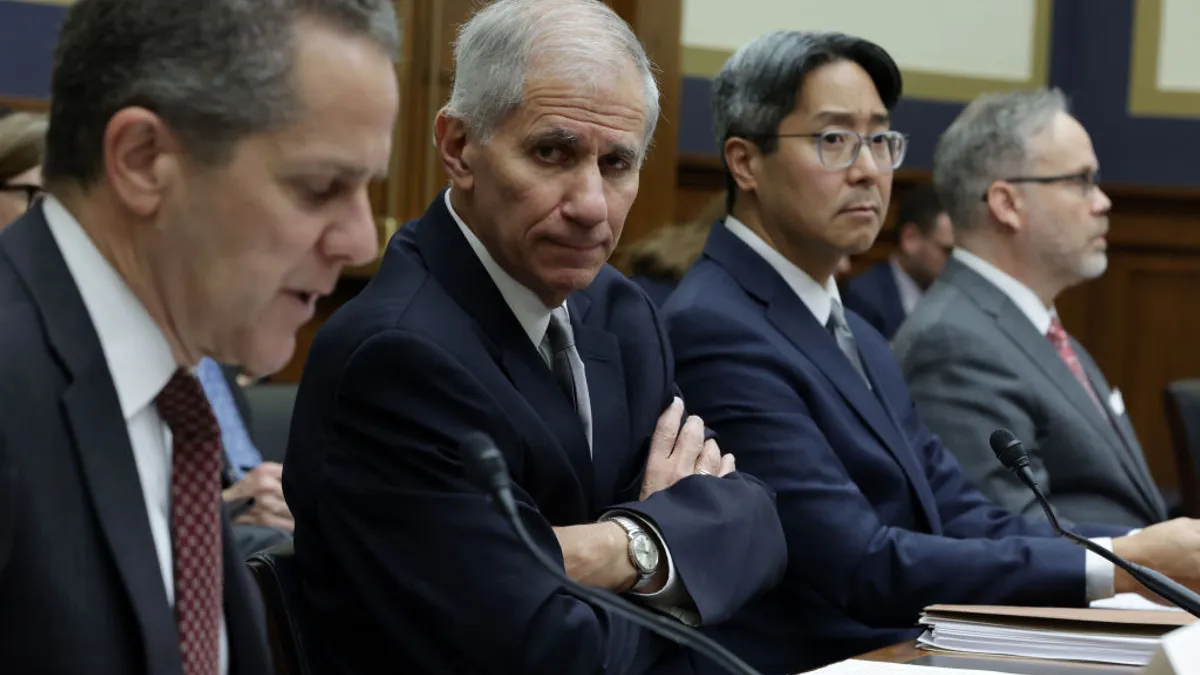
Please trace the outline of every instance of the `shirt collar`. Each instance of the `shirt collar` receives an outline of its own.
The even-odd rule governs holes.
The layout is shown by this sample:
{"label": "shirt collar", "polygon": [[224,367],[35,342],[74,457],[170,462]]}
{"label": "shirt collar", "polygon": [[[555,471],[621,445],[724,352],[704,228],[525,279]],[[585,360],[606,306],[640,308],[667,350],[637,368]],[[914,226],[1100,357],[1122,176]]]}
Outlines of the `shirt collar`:
{"label": "shirt collar", "polygon": [[463,235],[493,281],[504,300],[536,348],[540,348],[548,327],[553,308],[548,308],[535,293],[517,281],[498,264],[482,242],[455,211],[450,199],[450,190],[446,190],[444,194],[445,205]]}
{"label": "shirt collar", "polygon": [[836,300],[841,304],[840,294],[832,275],[823,286],[776,250],[748,227],[732,216],[726,216],[724,223],[726,228],[745,243],[769,264],[784,280],[806,306],[822,326],[827,325],[830,316],[832,300]]}
{"label": "shirt collar", "polygon": [[911,313],[923,295],[923,291],[916,282],[902,267],[896,257],[891,257],[889,262],[897,287],[898,293],[906,316]]}
{"label": "shirt collar", "polygon": [[956,247],[952,254],[954,258],[979,274],[995,286],[1009,298],[1031,322],[1038,331],[1044,335],[1049,331],[1053,317],[1057,314],[1053,308],[1048,309],[1032,290],[1011,276],[980,257],[960,247]]}
{"label": "shirt collar", "polygon": [[153,402],[178,368],[165,335],[119,274],[97,248],[74,216],[53,196],[47,195],[42,202],[45,219],[83,300],[99,339],[126,422]]}

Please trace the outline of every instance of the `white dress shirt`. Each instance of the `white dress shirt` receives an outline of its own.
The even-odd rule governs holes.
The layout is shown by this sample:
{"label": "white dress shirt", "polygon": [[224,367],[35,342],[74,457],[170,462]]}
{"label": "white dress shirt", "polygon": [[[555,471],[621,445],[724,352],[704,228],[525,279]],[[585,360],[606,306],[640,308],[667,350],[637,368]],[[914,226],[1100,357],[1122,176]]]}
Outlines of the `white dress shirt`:
{"label": "white dress shirt", "polygon": [[[42,202],[48,226],[81,295],[99,339],[122,410],[139,478],[168,603],[174,608],[174,574],[171,529],[170,491],[172,462],[172,434],[158,412],[154,401],[178,368],[165,336],[121,277],[97,248],[73,215],[55,197],[47,195]],[[228,673],[228,647],[227,628],[223,616],[220,631],[220,661],[222,673]]]}
{"label": "white dress shirt", "polygon": [[[498,264],[482,242],[455,211],[450,199],[450,190],[446,190],[444,195],[445,205],[457,225],[532,343],[550,368],[551,356],[544,351],[542,345],[549,325],[552,308],[548,308],[533,291],[519,283]],[[679,606],[685,596],[670,551],[657,527],[639,514],[617,509],[609,512],[605,516],[620,515],[633,519],[652,532],[661,545],[668,567],[668,579],[663,588],[653,593],[633,593],[649,603],[660,607],[685,622],[694,625],[698,618],[689,610]],[[582,391],[587,392],[586,381]],[[565,300],[561,307],[566,308]]]}
{"label": "white dress shirt", "polygon": [[[1054,308],[1047,308],[1034,291],[1005,272],[978,256],[960,247],[956,247],[952,254],[955,259],[983,277],[1008,297],[1029,320],[1039,334],[1046,335],[1056,314]],[[1086,554],[1086,578],[1087,598],[1089,602],[1114,596],[1114,565],[1088,550]],[[1101,537],[1092,540],[1110,551],[1113,547],[1111,538]]]}
{"label": "white dress shirt", "polygon": [[[823,287],[743,224],[730,215],[725,221],[726,228],[749,246],[780,274],[823,326],[828,322],[831,299],[841,300],[832,277]],[[1032,291],[996,268],[960,248],[955,248],[953,255],[997,285],[1016,302],[1043,334],[1049,329],[1051,314]],[[1114,594],[1114,568],[1112,564],[1088,550],[1085,559],[1085,580],[1087,600],[1092,601],[1110,597]],[[1095,542],[1111,551],[1112,543],[1110,538],[1095,538]]]}
{"label": "white dress shirt", "polygon": [[911,314],[923,295],[923,291],[914,279],[902,268],[897,259],[893,257],[888,260],[893,275],[904,312],[906,316]]}

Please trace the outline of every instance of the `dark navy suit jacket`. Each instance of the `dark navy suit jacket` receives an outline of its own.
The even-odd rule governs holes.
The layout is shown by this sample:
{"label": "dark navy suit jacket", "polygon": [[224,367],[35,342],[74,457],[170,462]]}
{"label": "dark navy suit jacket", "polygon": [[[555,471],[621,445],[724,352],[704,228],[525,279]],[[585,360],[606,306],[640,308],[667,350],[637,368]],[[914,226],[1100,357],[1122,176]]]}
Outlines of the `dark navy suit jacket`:
{"label": "dark navy suit jacket", "polygon": [[842,285],[842,299],[844,307],[855,312],[888,340],[891,340],[907,316],[905,312],[890,262],[886,260],[875,265]]}
{"label": "dark navy suit jacket", "polygon": [[296,519],[296,557],[306,600],[312,611],[319,660],[333,673],[376,673],[380,662],[397,671],[429,673],[687,673],[692,658],[673,642],[658,639],[625,620],[576,600],[523,548],[508,524],[464,476],[457,448],[460,437],[473,429],[488,433],[506,457],[521,515],[534,538],[552,559],[563,559],[551,527],[592,522],[610,507],[629,509],[657,524],[705,625],[725,620],[749,598],[779,581],[786,566],[785,541],[769,488],[740,472],[722,479],[692,475],[642,501],[638,500],[652,430],[676,392],[671,354],[661,322],[646,295],[614,269],[606,266],[591,286],[569,297],[568,308],[590,388],[595,447],[593,460],[578,416],[456,225],[440,195],[425,215],[393,236],[380,269],[367,288],[326,322],[312,347],[300,385],[284,477],[285,495]]}
{"label": "dark navy suit jacket", "polygon": [[[1054,537],[1048,525],[1031,522],[993,505],[968,481],[954,459],[920,421],[886,341],[855,314],[846,313],[874,390],[867,388],[831,336],[779,274],[721,224],[711,234],[704,254],[663,308],[677,361],[676,377],[692,409],[721,435],[723,450],[736,454],[738,468],[761,478],[774,488],[789,547],[789,572],[778,588],[753,602],[712,635],[766,673],[794,673],[913,637],[921,609],[933,603],[965,603],[1081,606],[1086,602],[1084,550]],[[1081,527],[1086,536],[1123,535],[1126,528]]]}

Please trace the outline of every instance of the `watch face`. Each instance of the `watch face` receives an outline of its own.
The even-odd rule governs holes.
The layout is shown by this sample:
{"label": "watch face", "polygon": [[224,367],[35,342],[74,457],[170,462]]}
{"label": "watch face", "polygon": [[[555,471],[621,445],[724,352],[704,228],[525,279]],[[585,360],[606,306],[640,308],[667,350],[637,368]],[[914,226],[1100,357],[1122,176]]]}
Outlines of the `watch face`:
{"label": "watch face", "polygon": [[649,537],[643,533],[638,533],[632,537],[630,544],[632,554],[637,565],[643,572],[648,573],[654,570],[658,567],[659,557],[657,548]]}

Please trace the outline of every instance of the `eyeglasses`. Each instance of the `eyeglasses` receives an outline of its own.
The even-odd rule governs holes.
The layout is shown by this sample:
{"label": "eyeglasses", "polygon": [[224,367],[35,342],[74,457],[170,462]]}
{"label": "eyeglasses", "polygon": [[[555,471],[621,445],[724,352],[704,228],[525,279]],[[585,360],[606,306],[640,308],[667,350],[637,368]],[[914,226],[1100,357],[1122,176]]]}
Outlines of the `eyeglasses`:
{"label": "eyeglasses", "polygon": [[852,166],[857,160],[864,145],[868,143],[872,157],[879,169],[886,171],[894,170],[902,164],[907,148],[908,136],[900,132],[890,131],[872,133],[865,136],[851,130],[830,130],[812,133],[774,134],[760,136],[764,138],[810,138],[817,142],[818,157],[822,165],[828,170],[840,170]]}
{"label": "eyeglasses", "polygon": [[24,193],[26,201],[26,209],[29,209],[43,193],[43,188],[37,185],[21,183],[9,183],[0,183],[0,192],[13,192]]}
{"label": "eyeglasses", "polygon": [[[1064,182],[1072,183],[1081,188],[1085,196],[1091,193],[1093,189],[1097,187],[1099,182],[1099,172],[1089,169],[1074,173],[1048,176],[1019,176],[999,179],[1011,183],[1027,183],[1050,184]],[[987,191],[982,196],[983,201],[987,201]]]}

